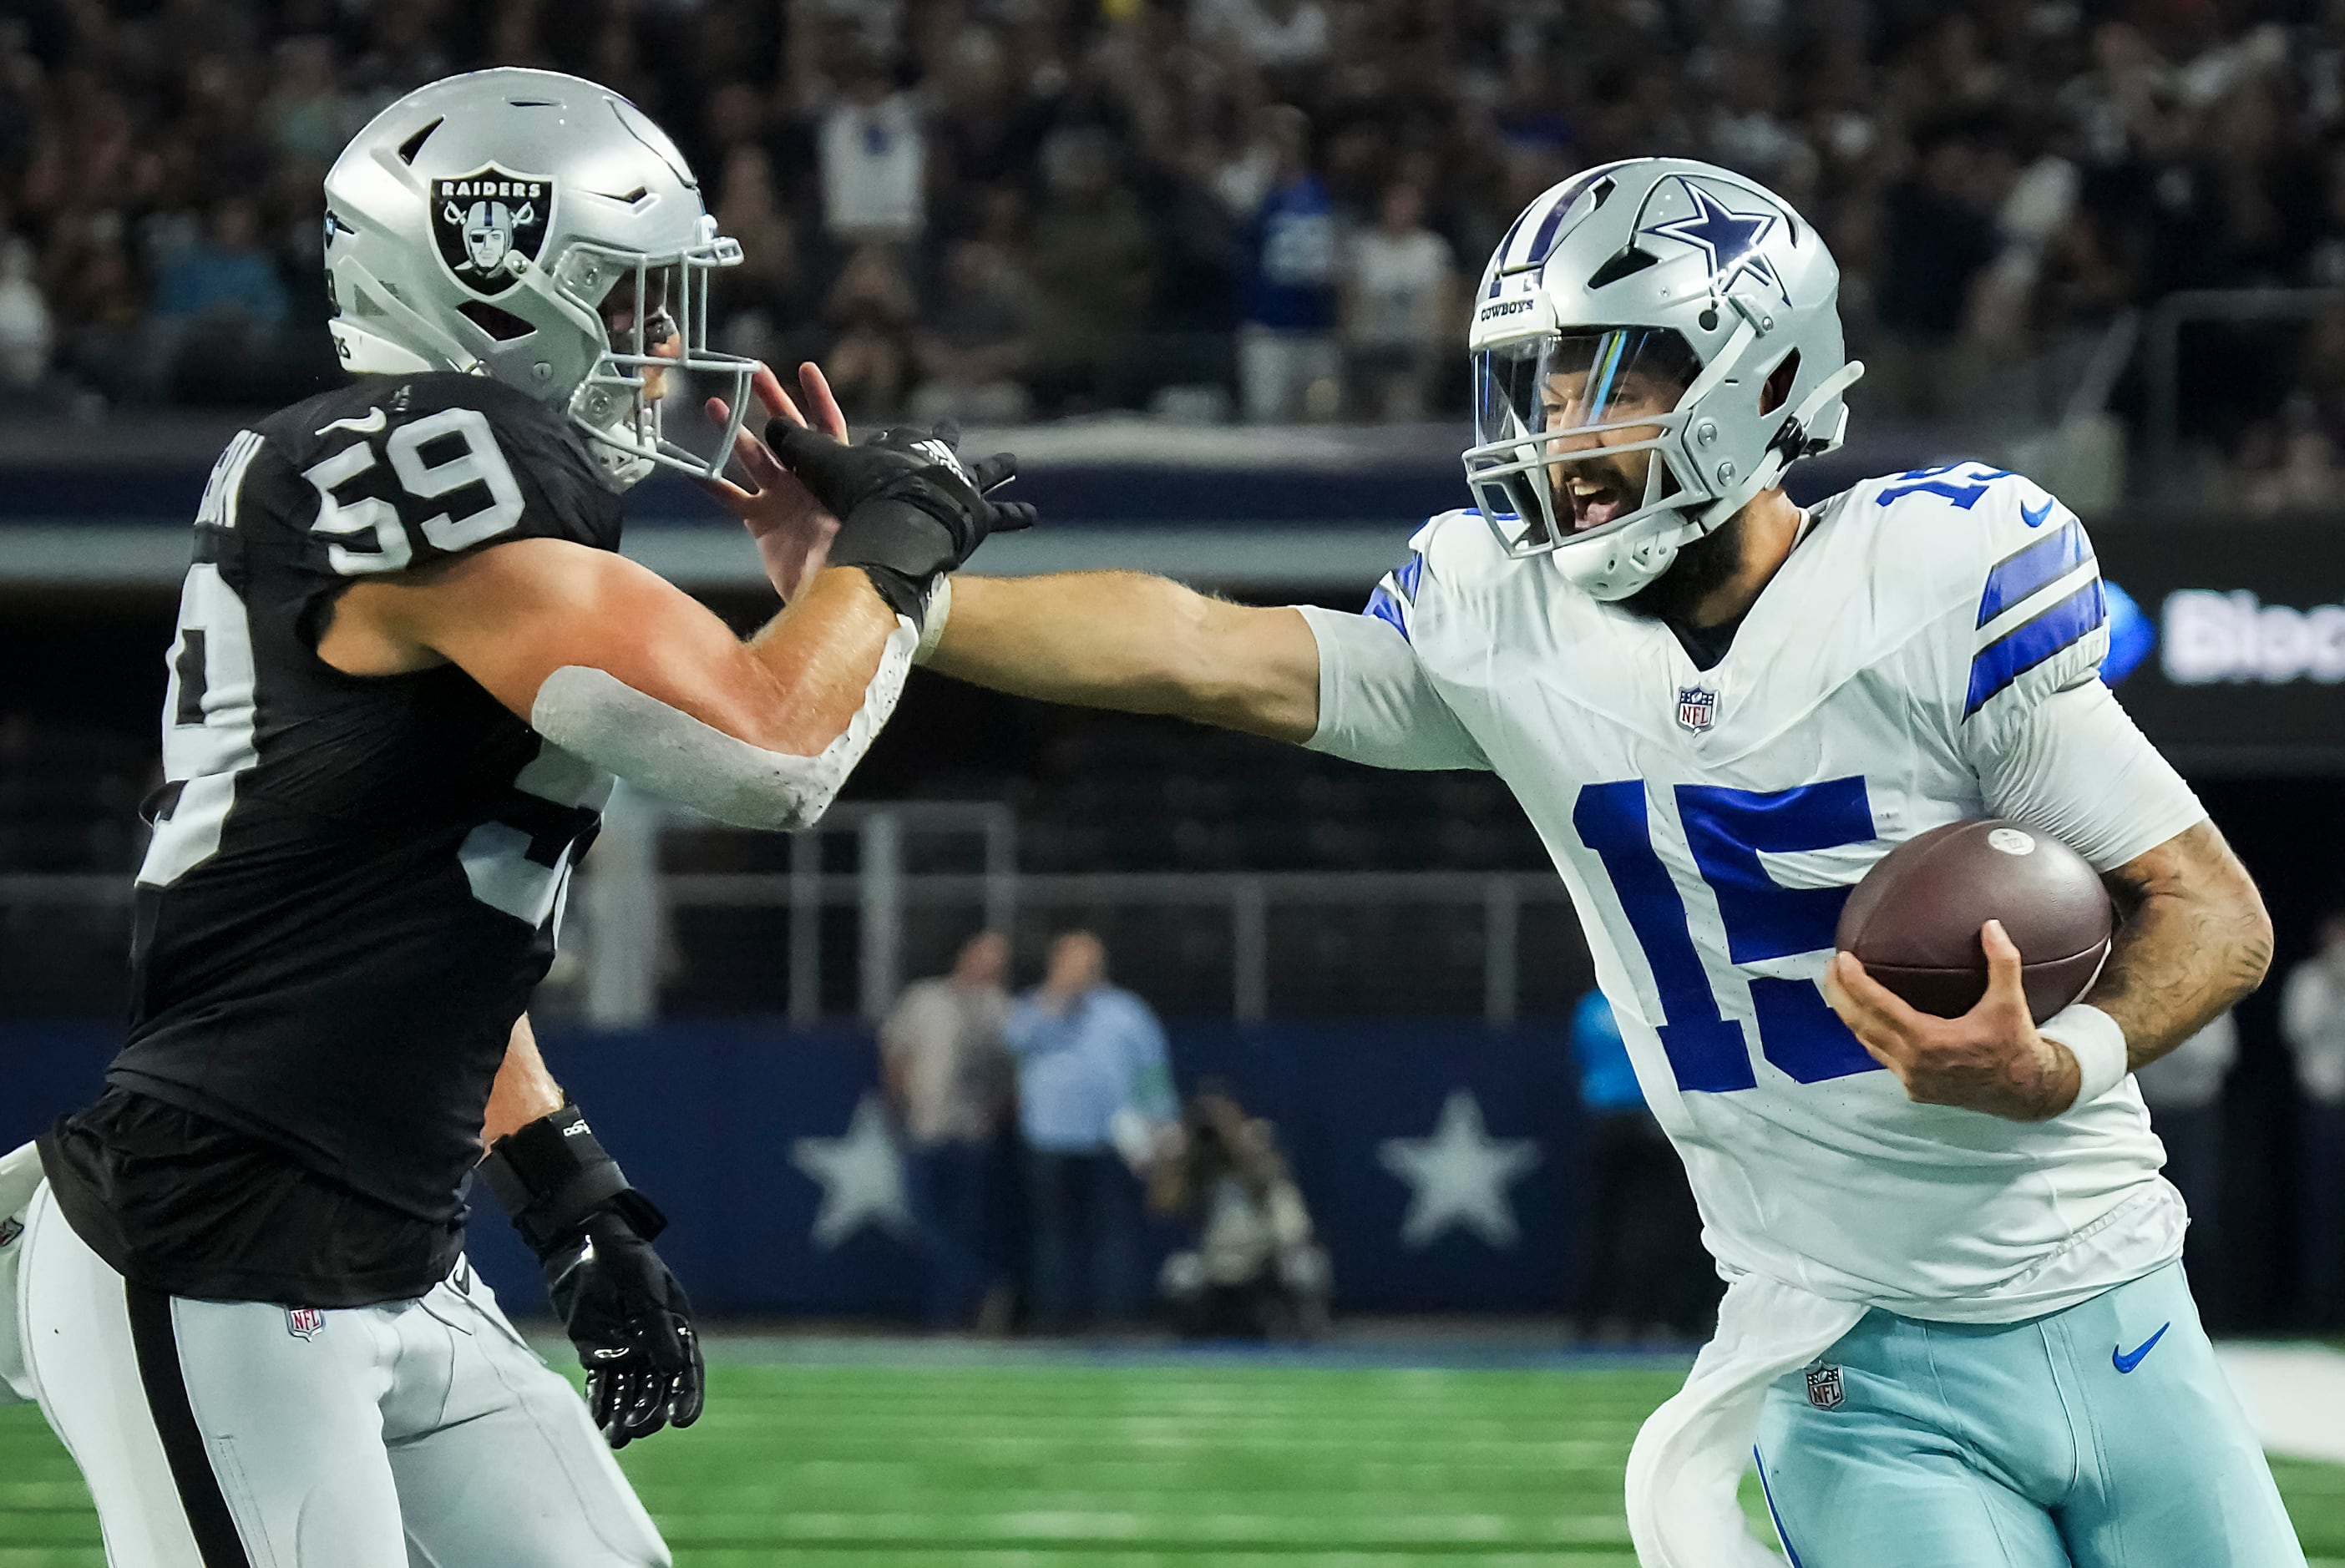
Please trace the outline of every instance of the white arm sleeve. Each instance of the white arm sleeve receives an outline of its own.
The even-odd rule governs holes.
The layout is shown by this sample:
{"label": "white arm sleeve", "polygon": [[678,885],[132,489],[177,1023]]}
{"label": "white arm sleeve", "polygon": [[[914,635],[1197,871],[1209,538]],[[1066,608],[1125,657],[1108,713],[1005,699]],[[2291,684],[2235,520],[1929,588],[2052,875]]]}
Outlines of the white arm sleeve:
{"label": "white arm sleeve", "polygon": [[1298,606],[1316,642],[1319,660],[1318,724],[1306,747],[1369,765],[1400,770],[1490,769],[1491,764],[1428,680],[1407,639],[1392,624],[1372,616]]}
{"label": "white arm sleeve", "polygon": [[896,705],[919,640],[919,628],[899,616],[859,707],[840,734],[813,757],[766,750],[727,734],[593,666],[564,666],[545,679],[532,706],[532,725],[545,740],[642,788],[729,824],[763,829],[799,829],[817,824]]}
{"label": "white arm sleeve", "polygon": [[2094,677],[2044,696],[1999,732],[1995,745],[1974,759],[1989,811],[2041,828],[2075,850],[2098,871],[2110,871],[2200,822],[2208,814],[2188,785],[2139,731],[2106,685]]}

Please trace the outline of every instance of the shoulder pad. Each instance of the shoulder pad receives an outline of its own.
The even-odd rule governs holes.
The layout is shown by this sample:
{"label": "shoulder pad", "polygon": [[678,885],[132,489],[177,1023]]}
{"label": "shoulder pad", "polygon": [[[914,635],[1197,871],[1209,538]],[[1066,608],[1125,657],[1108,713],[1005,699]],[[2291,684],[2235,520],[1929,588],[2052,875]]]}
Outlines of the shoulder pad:
{"label": "shoulder pad", "polygon": [[1408,636],[1415,607],[1428,573],[1428,561],[1437,557],[1439,564],[1431,569],[1436,575],[1449,576],[1474,545],[1477,538],[1487,544],[1492,539],[1477,511],[1459,508],[1427,520],[1409,539],[1406,558],[1383,578],[1363,609],[1363,613],[1386,621]]}
{"label": "shoulder pad", "polygon": [[2047,491],[2025,477],[1973,461],[1872,481],[1863,505],[1889,510],[1901,531],[1913,525],[1942,538],[1903,540],[1919,558],[1937,564],[1935,589],[1967,612],[1971,653],[1962,709],[1965,721],[2014,689],[2046,693],[2096,670],[2107,646],[2107,606],[2091,542],[2081,521]]}
{"label": "shoulder pad", "polygon": [[337,578],[391,572],[510,539],[550,536],[607,550],[618,546],[619,501],[603,484],[579,434],[560,412],[509,387],[481,377],[431,373],[367,378],[330,396],[287,410],[269,423],[270,439],[308,489],[308,505],[288,512],[305,564]]}
{"label": "shoulder pad", "polygon": [[469,408],[480,411],[501,431],[553,434],[571,429],[560,410],[518,389],[487,376],[446,372],[434,372],[385,379],[391,383],[383,405],[394,420],[455,408]]}

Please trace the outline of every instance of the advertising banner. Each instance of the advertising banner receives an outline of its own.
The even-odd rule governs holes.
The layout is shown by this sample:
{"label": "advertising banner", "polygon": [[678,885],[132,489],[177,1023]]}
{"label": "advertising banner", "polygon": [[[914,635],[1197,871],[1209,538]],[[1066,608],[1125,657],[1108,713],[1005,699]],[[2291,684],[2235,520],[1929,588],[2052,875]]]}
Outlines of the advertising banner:
{"label": "advertising banner", "polygon": [[[2234,521],[2209,518],[2189,522],[2134,523],[2113,518],[2094,527],[2094,541],[2106,581],[2122,590],[2139,612],[2148,649],[2117,687],[2125,704],[2153,740],[2192,771],[2228,773],[2325,772],[2345,769],[2345,520]],[[2123,644],[2122,614],[2112,634]]]}

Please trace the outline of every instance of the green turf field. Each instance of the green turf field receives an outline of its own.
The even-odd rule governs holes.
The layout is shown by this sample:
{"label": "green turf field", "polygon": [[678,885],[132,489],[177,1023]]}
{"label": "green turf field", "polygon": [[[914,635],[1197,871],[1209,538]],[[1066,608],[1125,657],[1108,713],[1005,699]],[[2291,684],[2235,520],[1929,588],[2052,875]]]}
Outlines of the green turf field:
{"label": "green turf field", "polygon": [[[1314,1367],[1231,1360],[1140,1363],[923,1357],[905,1366],[783,1350],[766,1362],[735,1361],[714,1368],[709,1413],[695,1429],[631,1447],[623,1457],[685,1568],[787,1563],[807,1568],[1076,1567],[1429,1568],[1436,1564],[1631,1568],[1619,1499],[1621,1466],[1638,1421],[1676,1385],[1680,1372],[1639,1368],[1447,1371]],[[31,1410],[0,1410],[0,1568],[102,1568],[95,1522],[73,1469]],[[2279,1476],[2312,1556],[2345,1568],[2345,1468],[2287,1462]]]}

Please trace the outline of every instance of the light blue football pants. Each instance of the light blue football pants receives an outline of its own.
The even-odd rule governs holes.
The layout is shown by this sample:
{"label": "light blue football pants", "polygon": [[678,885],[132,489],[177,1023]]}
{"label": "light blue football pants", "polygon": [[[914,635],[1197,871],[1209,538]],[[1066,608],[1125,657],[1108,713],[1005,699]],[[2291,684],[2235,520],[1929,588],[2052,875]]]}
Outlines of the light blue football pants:
{"label": "light blue football pants", "polygon": [[2303,1568],[2305,1559],[2263,1456],[2206,1338],[2179,1262],[2064,1311],[2009,1325],[1934,1324],[1873,1310],[1811,1367],[1781,1380],[1769,1392],[1758,1446],[1761,1480],[1792,1563],[1798,1568]]}

